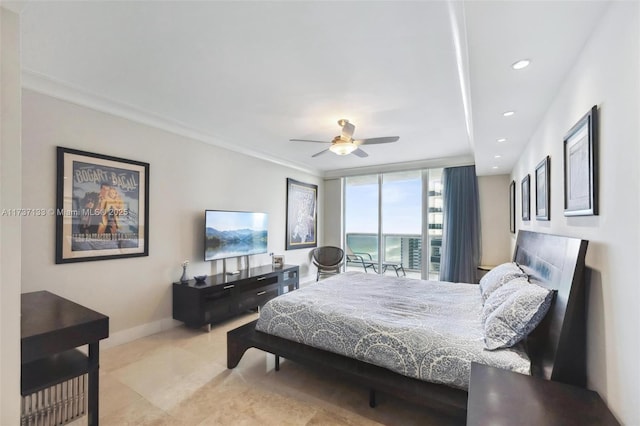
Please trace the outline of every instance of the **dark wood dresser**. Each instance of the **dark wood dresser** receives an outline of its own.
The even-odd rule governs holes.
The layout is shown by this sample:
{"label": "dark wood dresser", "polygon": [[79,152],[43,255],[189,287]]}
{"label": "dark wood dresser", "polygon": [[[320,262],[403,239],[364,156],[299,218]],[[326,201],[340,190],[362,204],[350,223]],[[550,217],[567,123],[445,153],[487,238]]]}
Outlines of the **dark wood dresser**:
{"label": "dark wood dresser", "polygon": [[530,426],[597,426],[620,425],[616,419],[596,392],[575,386],[516,373],[510,371],[473,363],[471,373],[467,412],[467,426],[511,425]]}
{"label": "dark wood dresser", "polygon": [[173,318],[183,322],[190,327],[200,327],[212,324],[262,306],[269,300],[287,292],[299,289],[299,266],[285,265],[280,268],[276,268],[271,265],[265,265],[241,271],[237,274],[231,275],[220,274],[208,277],[201,283],[191,280],[185,283],[173,283]]}

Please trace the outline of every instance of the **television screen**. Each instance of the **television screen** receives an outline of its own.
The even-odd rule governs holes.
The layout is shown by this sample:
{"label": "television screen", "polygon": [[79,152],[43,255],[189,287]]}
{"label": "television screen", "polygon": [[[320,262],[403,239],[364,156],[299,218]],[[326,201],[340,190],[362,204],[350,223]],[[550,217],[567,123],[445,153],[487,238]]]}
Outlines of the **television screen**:
{"label": "television screen", "polygon": [[268,216],[264,213],[229,211],[207,210],[205,214],[205,261],[265,253],[267,252],[268,232]]}

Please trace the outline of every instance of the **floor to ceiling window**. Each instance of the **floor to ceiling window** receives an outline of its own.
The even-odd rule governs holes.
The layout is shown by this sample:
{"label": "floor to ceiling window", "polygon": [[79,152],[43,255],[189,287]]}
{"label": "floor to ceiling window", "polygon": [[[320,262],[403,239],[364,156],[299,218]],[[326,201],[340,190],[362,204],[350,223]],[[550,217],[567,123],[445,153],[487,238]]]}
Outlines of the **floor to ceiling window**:
{"label": "floor to ceiling window", "polygon": [[347,269],[381,273],[412,278],[437,279],[439,268],[439,248],[441,243],[442,223],[442,208],[440,179],[441,169],[396,172],[345,178],[344,202],[345,210],[345,241],[347,254],[353,255],[347,265]]}

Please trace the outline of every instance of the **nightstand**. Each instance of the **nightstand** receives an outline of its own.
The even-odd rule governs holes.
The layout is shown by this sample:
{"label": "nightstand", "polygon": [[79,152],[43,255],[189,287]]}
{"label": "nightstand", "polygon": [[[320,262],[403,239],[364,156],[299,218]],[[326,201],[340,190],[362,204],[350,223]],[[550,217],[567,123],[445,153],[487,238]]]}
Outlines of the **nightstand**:
{"label": "nightstand", "polygon": [[472,362],[467,411],[467,426],[504,425],[556,426],[620,425],[596,392],[575,386],[525,375]]}
{"label": "nightstand", "polygon": [[482,277],[489,271],[495,267],[496,266],[490,265],[479,265],[478,267],[477,265],[476,281],[479,282]]}

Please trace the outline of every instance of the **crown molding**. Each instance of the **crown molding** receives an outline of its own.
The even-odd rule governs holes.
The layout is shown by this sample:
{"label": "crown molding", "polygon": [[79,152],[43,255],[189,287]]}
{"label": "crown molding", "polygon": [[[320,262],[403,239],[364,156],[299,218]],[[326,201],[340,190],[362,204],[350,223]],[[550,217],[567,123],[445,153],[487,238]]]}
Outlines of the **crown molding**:
{"label": "crown molding", "polygon": [[213,135],[197,130],[177,121],[146,111],[142,109],[101,96],[57,80],[37,72],[22,68],[22,88],[39,93],[74,104],[112,115],[201,142],[293,169],[315,176],[322,177],[322,173],[318,170],[299,165],[270,155],[233,144]]}
{"label": "crown molding", "polygon": [[26,6],[28,1],[29,0],[3,0],[1,1],[0,2],[0,7],[20,15]]}

